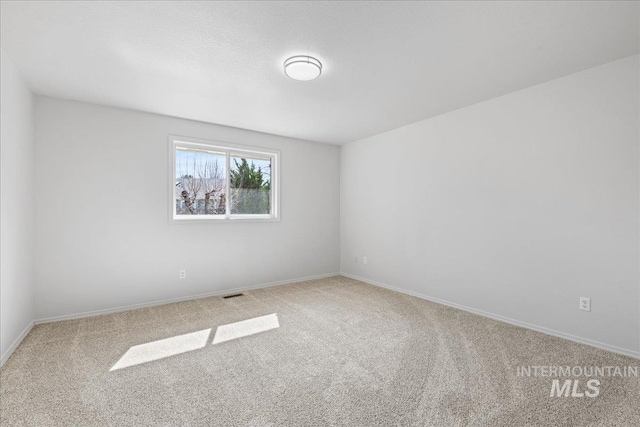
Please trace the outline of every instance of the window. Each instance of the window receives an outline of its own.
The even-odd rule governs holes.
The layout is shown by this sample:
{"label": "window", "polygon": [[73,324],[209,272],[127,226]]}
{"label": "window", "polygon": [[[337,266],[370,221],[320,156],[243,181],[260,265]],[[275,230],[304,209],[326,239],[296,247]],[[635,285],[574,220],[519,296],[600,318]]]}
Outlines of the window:
{"label": "window", "polygon": [[278,177],[277,173],[279,152],[274,150],[258,149],[227,144],[177,137],[170,137],[170,144],[173,171],[171,183],[172,191],[172,215],[174,220],[226,220],[243,219],[274,220],[278,219]]}

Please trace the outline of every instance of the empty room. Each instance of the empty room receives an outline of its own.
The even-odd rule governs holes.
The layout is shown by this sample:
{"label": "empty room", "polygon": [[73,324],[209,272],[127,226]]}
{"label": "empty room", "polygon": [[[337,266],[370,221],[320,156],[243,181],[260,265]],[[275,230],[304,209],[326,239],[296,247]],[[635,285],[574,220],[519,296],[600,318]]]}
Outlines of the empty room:
{"label": "empty room", "polygon": [[352,426],[640,426],[640,2],[630,1],[1,1],[0,426]]}

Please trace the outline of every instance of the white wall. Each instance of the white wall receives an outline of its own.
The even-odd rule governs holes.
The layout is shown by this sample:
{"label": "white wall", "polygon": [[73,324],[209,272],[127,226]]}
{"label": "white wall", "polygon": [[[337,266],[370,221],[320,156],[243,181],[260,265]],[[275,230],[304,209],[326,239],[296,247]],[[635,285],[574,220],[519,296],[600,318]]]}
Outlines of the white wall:
{"label": "white wall", "polygon": [[0,50],[1,59],[0,72],[1,79],[0,94],[1,101],[0,126],[1,130],[0,141],[1,176],[0,203],[1,208],[0,221],[1,246],[0,251],[0,346],[1,362],[5,361],[24,333],[31,326],[33,318],[33,216],[34,185],[33,180],[34,147],[33,140],[33,97],[14,65],[5,53]]}
{"label": "white wall", "polygon": [[[479,310],[635,355],[640,355],[639,204],[639,63],[637,56],[617,61],[343,146],[341,152],[341,270],[345,273],[418,294]],[[578,311],[579,296],[592,297],[592,313]],[[368,265],[354,263],[355,256],[368,256]]]}
{"label": "white wall", "polygon": [[[175,118],[36,96],[36,250],[36,318],[41,319],[138,304],[287,280],[339,272],[339,147],[331,146]],[[270,223],[175,223],[169,220],[168,134],[221,141],[281,150],[281,221]],[[178,275],[180,268],[187,268],[187,279],[179,280]]]}

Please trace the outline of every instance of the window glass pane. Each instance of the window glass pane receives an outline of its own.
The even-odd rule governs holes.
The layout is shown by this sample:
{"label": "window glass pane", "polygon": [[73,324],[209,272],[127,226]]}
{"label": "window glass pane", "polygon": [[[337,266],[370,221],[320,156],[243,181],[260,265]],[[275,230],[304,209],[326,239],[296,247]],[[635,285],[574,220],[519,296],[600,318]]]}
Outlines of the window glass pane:
{"label": "window glass pane", "polygon": [[267,158],[240,156],[231,155],[230,160],[231,214],[271,214],[271,158]]}
{"label": "window glass pane", "polygon": [[226,215],[226,155],[221,153],[177,147],[175,154],[176,188],[175,195],[176,215]]}

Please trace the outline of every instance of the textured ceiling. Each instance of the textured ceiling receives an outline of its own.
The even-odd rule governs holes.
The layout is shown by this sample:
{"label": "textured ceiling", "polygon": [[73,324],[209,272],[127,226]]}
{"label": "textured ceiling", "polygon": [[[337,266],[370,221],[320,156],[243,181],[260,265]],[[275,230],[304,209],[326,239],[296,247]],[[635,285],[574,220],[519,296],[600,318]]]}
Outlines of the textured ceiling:
{"label": "textured ceiling", "polygon": [[[334,144],[356,140],[639,52],[639,3],[627,2],[227,2],[2,2],[1,47],[11,57],[35,93],[164,114]],[[296,53],[316,56],[324,63],[323,76],[312,82],[296,82],[283,75],[283,60]]]}

